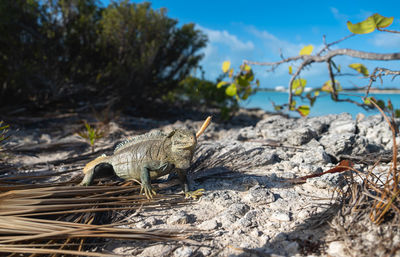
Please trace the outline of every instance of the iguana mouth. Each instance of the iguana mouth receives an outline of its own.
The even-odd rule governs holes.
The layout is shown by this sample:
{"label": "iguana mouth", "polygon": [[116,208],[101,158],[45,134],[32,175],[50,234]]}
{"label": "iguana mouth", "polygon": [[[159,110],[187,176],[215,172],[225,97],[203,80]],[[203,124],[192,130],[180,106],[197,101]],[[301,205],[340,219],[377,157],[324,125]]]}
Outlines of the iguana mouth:
{"label": "iguana mouth", "polygon": [[195,144],[195,142],[192,144],[181,144],[177,143],[176,146],[176,148],[183,149],[184,149],[184,150],[193,148]]}

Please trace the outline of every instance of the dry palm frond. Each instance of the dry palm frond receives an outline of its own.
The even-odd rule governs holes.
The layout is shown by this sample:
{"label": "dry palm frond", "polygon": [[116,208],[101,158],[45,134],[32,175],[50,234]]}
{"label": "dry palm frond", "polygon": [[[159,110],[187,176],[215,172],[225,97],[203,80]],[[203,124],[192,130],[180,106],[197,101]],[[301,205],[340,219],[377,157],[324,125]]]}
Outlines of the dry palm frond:
{"label": "dry palm frond", "polygon": [[[181,195],[159,195],[150,201],[138,194],[140,186],[130,183],[114,183],[110,185],[85,187],[71,185],[71,180],[65,183],[51,184],[47,183],[39,184],[28,184],[29,179],[34,180],[41,176],[22,176],[0,178],[0,220],[0,252],[42,254],[55,255],[60,254],[90,256],[106,256],[102,253],[88,252],[83,252],[84,247],[91,244],[85,244],[85,240],[104,238],[131,240],[139,240],[162,241],[170,240],[189,241],[188,237],[192,232],[188,230],[144,229],[129,228],[130,224],[125,220],[105,225],[97,225],[93,224],[97,217],[97,213],[118,210],[148,210],[161,209],[184,204],[186,203]],[[160,188],[167,187],[167,184],[160,184]]]}
{"label": "dry palm frond", "polygon": [[204,132],[209,125],[211,121],[212,117],[210,116],[208,116],[206,120],[204,122],[201,127],[196,134],[196,138],[199,138]]}

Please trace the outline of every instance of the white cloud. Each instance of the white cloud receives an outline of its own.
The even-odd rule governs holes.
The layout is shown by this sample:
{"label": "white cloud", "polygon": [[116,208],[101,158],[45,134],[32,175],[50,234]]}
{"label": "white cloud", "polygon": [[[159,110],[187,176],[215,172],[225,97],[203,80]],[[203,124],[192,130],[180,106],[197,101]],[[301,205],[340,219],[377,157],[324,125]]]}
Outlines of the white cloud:
{"label": "white cloud", "polygon": [[204,68],[206,72],[206,78],[213,80],[222,73],[221,66],[223,62],[227,60],[231,61],[233,68],[239,67],[243,59],[250,55],[254,52],[255,47],[254,43],[250,40],[244,40],[238,36],[231,33],[225,30],[215,30],[196,25],[197,28],[207,35],[209,40],[206,47],[203,51],[205,56],[201,63]]}
{"label": "white cloud", "polygon": [[225,30],[219,31],[221,30],[214,30],[203,27],[199,25],[196,26],[201,30],[207,35],[209,40],[211,44],[214,43],[219,43],[224,44],[228,46],[234,50],[253,50],[254,46],[253,42],[249,41],[245,42],[238,39],[237,36],[231,34]]}
{"label": "white cloud", "polygon": [[246,28],[247,32],[259,39],[262,40],[262,43],[266,49],[267,52],[271,52],[276,54],[280,54],[282,49],[285,54],[294,55],[293,49],[297,49],[299,46],[280,39],[267,31],[263,30],[259,30],[253,26],[247,26]]}
{"label": "white cloud", "polygon": [[[252,35],[261,40],[265,48],[265,52],[270,52],[267,55],[268,58],[276,58],[267,61],[279,61],[276,56],[282,54],[286,57],[292,57],[297,56],[302,48],[309,44],[301,43],[293,43],[280,39],[267,31],[263,30],[262,31],[257,29],[253,26],[249,26],[245,29]],[[323,45],[321,44],[314,47],[314,53],[322,49]],[[273,56],[270,54],[276,54]]]}
{"label": "white cloud", "polygon": [[379,33],[380,34],[375,34],[375,36],[371,39],[371,43],[376,46],[379,47],[383,47],[387,48],[398,47],[400,44],[400,36],[399,34],[395,34]]}
{"label": "white cloud", "polygon": [[342,22],[346,22],[349,19],[348,16],[342,13],[340,13],[338,9],[334,7],[330,7],[331,12],[336,20],[337,20],[342,23]]}

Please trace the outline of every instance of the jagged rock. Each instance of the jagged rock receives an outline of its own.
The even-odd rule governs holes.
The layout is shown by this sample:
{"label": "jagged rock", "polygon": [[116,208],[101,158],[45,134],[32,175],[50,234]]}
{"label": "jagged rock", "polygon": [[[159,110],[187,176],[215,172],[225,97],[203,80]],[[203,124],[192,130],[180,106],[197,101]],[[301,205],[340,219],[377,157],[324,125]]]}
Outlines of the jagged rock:
{"label": "jagged rock", "polygon": [[159,244],[157,245],[151,246],[144,249],[142,253],[141,253],[136,256],[147,257],[159,257],[157,256],[164,257],[171,256],[172,251],[176,248],[172,245],[167,245]]}
{"label": "jagged rock", "polygon": [[331,134],[323,135],[319,141],[324,147],[326,152],[334,156],[337,156],[341,154],[351,154],[355,140],[355,135],[350,133],[346,133],[348,134]]}
{"label": "jagged rock", "polygon": [[330,243],[329,244],[327,251],[328,254],[333,257],[347,257],[348,255],[345,250],[346,248],[344,242],[339,241],[335,241]]}
{"label": "jagged rock", "polygon": [[329,129],[329,133],[334,134],[347,134],[345,133],[351,134],[355,134],[356,132],[356,121],[351,118],[353,117],[349,114],[345,113],[340,115],[339,115],[337,119],[333,120],[330,124]]}
{"label": "jagged rock", "polygon": [[273,193],[269,190],[265,188],[259,187],[261,186],[257,185],[249,189],[248,194],[244,197],[244,201],[247,201],[253,203],[263,203],[267,204],[275,201],[275,197]]}
{"label": "jagged rock", "polygon": [[198,226],[200,229],[207,230],[212,230],[217,228],[218,226],[218,224],[216,220],[214,219],[210,219],[212,220],[207,220],[203,222]]}
{"label": "jagged rock", "polygon": [[317,134],[313,129],[309,128],[299,128],[295,129],[290,131],[292,132],[288,133],[287,134],[287,142],[292,145],[297,146],[303,145],[307,143],[312,139],[316,138],[317,136]]}
{"label": "jagged rock", "polygon": [[273,212],[272,211],[271,218],[276,220],[281,221],[287,222],[291,220],[290,213],[290,212],[283,210],[277,210]]}
{"label": "jagged rock", "polygon": [[307,179],[307,185],[309,188],[313,188],[313,187],[321,189],[331,189],[339,186],[340,182],[343,181],[343,175],[340,173],[329,173],[321,176]]}
{"label": "jagged rock", "polygon": [[179,211],[175,213],[167,219],[167,224],[173,225],[180,224],[187,224],[193,222],[193,218],[184,211]]}
{"label": "jagged rock", "polygon": [[194,250],[194,248],[189,246],[185,246],[181,247],[175,250],[173,254],[174,257],[188,257],[193,256]]}

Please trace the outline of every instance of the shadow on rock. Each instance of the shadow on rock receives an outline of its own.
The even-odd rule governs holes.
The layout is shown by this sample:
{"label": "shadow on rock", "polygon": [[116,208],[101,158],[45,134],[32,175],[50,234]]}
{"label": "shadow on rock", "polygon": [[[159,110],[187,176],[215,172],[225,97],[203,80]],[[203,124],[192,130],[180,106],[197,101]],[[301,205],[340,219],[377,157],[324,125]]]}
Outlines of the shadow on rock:
{"label": "shadow on rock", "polygon": [[335,215],[339,212],[340,208],[338,204],[333,204],[323,212],[314,214],[295,227],[292,231],[278,233],[274,238],[272,238],[262,247],[254,249],[250,249],[242,248],[242,253],[235,255],[229,255],[232,256],[242,257],[253,256],[269,256],[272,254],[281,254],[285,253],[286,256],[292,256],[299,254],[306,256],[314,254],[315,255],[320,255],[324,253],[324,248],[326,247],[324,238],[325,238],[330,227],[328,223],[332,220]]}

